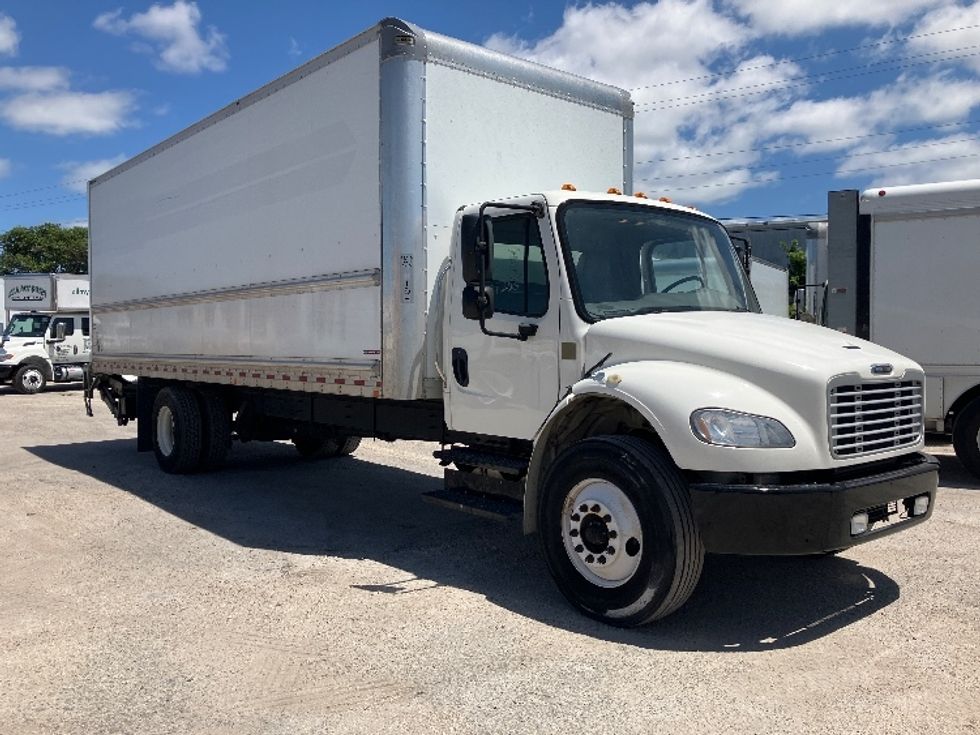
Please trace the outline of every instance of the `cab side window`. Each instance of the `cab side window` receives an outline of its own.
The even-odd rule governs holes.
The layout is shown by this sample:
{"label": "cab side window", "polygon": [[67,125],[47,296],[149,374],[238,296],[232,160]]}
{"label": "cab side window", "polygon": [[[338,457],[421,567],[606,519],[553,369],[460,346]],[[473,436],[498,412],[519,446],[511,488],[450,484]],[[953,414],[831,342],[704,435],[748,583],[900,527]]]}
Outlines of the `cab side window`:
{"label": "cab side window", "polygon": [[74,318],[55,318],[51,325],[51,335],[54,336],[57,332],[59,324],[64,324],[64,335],[67,337],[74,334]]}
{"label": "cab side window", "polygon": [[81,331],[83,336],[88,337],[90,334],[90,317],[81,317]]}
{"label": "cab side window", "polygon": [[532,215],[521,215],[493,218],[493,263],[494,311],[506,314],[535,317],[543,316],[548,310],[549,293],[547,272],[537,219]]}

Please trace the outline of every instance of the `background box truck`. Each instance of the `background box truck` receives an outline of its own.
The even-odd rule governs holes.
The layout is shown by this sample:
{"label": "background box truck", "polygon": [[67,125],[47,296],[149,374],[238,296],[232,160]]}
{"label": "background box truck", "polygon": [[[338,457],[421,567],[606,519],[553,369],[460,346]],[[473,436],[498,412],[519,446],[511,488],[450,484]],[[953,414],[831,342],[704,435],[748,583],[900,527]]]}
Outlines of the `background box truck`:
{"label": "background box truck", "polygon": [[4,277],[5,293],[4,306],[9,316],[0,345],[0,381],[10,381],[18,392],[29,394],[40,392],[48,382],[82,381],[84,368],[91,360],[91,348],[89,306],[89,277],[84,275],[52,273],[8,275]]}
{"label": "background box truck", "polygon": [[667,615],[685,602],[699,579],[704,553],[810,554],[834,551],[918,524],[930,515],[937,479],[935,462],[922,454],[922,369],[897,353],[830,330],[762,314],[730,240],[718,221],[687,208],[631,194],[632,102],[625,92],[430,33],[390,19],[90,182],[94,357],[86,397],[100,396],[121,422],[138,421],[138,449],[152,451],[165,472],[186,473],[219,465],[233,441],[291,439],[306,456],[339,456],[353,451],[361,437],[438,441],[447,483],[430,500],[493,517],[523,516],[524,530],[539,533],[551,573],[567,599],[587,614],[617,625],[636,625]]}
{"label": "background box truck", "polygon": [[980,293],[975,282],[980,267],[980,179],[950,182],[867,189],[829,192],[828,295],[827,325],[907,354],[922,364],[926,374],[924,417],[927,430],[951,434],[958,458],[980,478]]}

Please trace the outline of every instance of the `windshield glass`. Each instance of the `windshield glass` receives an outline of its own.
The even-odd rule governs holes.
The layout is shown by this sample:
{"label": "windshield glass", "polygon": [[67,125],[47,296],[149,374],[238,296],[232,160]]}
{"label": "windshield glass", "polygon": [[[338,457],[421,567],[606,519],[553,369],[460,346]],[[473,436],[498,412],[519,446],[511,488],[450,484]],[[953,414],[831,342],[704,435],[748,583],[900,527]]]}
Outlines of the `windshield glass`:
{"label": "windshield glass", "polygon": [[738,262],[727,234],[720,224],[696,215],[657,209],[652,207],[611,202],[569,202],[559,210],[558,227],[565,251],[579,313],[590,321],[646,313],[690,311],[760,311],[757,301]]}
{"label": "windshield glass", "polygon": [[44,336],[51,317],[47,315],[29,314],[18,314],[11,317],[10,322],[4,332],[4,337],[32,337],[39,338]]}

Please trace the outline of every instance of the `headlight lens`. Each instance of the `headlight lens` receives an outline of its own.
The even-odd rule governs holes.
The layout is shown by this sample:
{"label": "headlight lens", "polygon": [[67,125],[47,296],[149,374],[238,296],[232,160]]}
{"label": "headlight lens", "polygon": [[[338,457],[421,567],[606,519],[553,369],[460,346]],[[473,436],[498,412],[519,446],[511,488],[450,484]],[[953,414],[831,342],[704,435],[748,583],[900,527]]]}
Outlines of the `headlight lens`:
{"label": "headlight lens", "polygon": [[776,419],[721,409],[707,408],[695,411],[691,416],[691,426],[696,436],[706,443],[721,446],[751,448],[789,448],[795,446],[795,439],[786,427]]}

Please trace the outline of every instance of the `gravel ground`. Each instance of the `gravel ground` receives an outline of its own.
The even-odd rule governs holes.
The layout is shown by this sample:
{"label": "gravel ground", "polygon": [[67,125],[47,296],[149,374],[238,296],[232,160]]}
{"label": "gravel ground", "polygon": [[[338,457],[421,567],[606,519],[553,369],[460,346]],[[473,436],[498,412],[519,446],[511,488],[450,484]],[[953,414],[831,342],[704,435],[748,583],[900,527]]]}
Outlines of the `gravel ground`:
{"label": "gravel ground", "polygon": [[429,444],[365,442],[352,458],[312,464],[298,461],[290,445],[236,445],[229,468],[211,475],[172,477],[159,472],[152,454],[135,453],[135,427],[118,428],[102,405],[86,419],[78,389],[62,389],[27,398],[0,387],[0,731],[7,733],[444,733],[705,733],[943,733],[980,732],[980,487],[941,444],[942,486],[931,522],[839,555],[818,560],[709,558],[697,593],[679,613],[652,627],[624,632],[585,619],[567,606],[549,579],[535,539],[522,537],[519,527],[465,516],[420,502],[418,494],[441,486]]}

